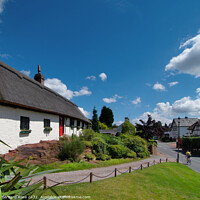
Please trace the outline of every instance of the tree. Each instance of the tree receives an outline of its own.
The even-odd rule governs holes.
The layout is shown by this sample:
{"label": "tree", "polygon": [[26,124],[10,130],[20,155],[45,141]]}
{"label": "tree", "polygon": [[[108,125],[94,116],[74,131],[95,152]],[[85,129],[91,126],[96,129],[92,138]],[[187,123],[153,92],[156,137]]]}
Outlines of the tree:
{"label": "tree", "polygon": [[107,106],[103,106],[102,111],[101,109],[101,114],[99,118],[100,122],[105,123],[108,127],[112,127],[112,123],[114,122],[114,117],[113,113],[111,109],[106,107]]}
{"label": "tree", "polygon": [[156,122],[154,119],[153,121],[151,115],[148,115],[148,117],[147,122],[142,121],[144,120],[138,120],[142,123],[140,124],[136,123],[137,134],[141,136],[141,137],[146,139],[147,140],[151,139],[155,136],[162,136],[164,134],[165,128],[162,127],[162,123],[160,121]]}
{"label": "tree", "polygon": [[93,110],[92,124],[92,128],[95,132],[99,132],[99,125],[98,120],[97,109],[96,111],[95,106]]}
{"label": "tree", "polygon": [[136,130],[135,126],[131,123],[130,122],[129,120],[125,120],[125,121],[122,125],[122,131],[120,132],[128,134],[135,135],[136,131]]}
{"label": "tree", "polygon": [[99,128],[102,130],[108,130],[109,129],[107,125],[99,121]]}

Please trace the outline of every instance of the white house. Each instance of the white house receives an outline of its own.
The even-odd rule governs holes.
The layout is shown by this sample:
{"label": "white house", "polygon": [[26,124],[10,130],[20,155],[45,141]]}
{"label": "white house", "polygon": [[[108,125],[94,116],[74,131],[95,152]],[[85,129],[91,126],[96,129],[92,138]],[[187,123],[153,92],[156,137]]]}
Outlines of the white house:
{"label": "white house", "polygon": [[[13,149],[24,144],[37,143],[41,140],[56,140],[64,134],[70,135],[79,133],[83,127],[86,128],[90,122],[83,114],[76,105],[62,96],[48,88],[44,86],[44,78],[40,71],[40,67],[38,65],[38,74],[35,75],[34,80],[11,67],[1,61],[0,62],[0,139],[9,145]],[[7,153],[10,148],[0,143],[0,154]]]}
{"label": "white house", "polygon": [[187,129],[190,131],[191,131],[191,135],[196,136],[200,136],[200,120],[199,120],[196,122]]}
{"label": "white house", "polygon": [[184,117],[186,118],[182,118],[178,119],[178,118],[173,119],[173,121],[171,127],[170,137],[175,138],[175,140],[178,136],[178,127],[180,132],[180,137],[182,137],[186,135],[190,135],[191,132],[192,131],[187,129],[196,122],[198,121],[198,118],[192,118]]}

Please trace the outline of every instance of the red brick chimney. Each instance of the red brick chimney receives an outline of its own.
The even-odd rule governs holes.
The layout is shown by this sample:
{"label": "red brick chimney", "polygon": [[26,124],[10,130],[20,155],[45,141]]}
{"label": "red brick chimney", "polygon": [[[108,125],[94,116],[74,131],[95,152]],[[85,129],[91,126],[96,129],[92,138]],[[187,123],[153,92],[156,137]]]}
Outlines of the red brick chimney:
{"label": "red brick chimney", "polygon": [[40,65],[38,65],[38,72],[39,73],[35,74],[34,79],[35,80],[44,85],[44,80],[45,80],[43,75],[41,73]]}

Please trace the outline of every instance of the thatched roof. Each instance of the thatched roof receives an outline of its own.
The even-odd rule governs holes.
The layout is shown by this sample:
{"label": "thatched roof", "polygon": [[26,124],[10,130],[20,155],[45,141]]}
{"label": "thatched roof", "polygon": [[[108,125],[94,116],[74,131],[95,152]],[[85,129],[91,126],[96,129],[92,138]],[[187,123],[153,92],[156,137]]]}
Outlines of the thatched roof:
{"label": "thatched roof", "polygon": [[[180,127],[188,127],[192,125],[199,120],[197,119],[199,118],[190,118],[184,117],[186,118],[180,118]],[[172,125],[178,126],[178,118],[174,118],[176,119],[173,119],[173,121]]]}
{"label": "thatched roof", "polygon": [[90,122],[83,114],[76,105],[67,99],[36,81],[27,76],[4,63],[0,60],[0,104],[9,105],[29,109],[44,112],[61,115],[74,118],[85,122],[90,123]]}

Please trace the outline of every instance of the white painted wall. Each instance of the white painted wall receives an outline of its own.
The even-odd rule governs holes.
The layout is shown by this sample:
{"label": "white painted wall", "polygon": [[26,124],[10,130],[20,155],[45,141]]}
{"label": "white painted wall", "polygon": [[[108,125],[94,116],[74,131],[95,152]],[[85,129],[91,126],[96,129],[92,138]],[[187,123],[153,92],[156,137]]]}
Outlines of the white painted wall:
{"label": "white painted wall", "polygon": [[[38,143],[41,140],[58,140],[59,138],[59,116],[57,115],[50,114],[32,111],[0,105],[0,139],[2,140],[9,145],[14,149],[21,145],[26,144]],[[21,134],[20,131],[20,116],[29,117],[30,119],[30,128],[32,132],[28,134]],[[48,134],[44,133],[44,119],[50,119],[51,121],[50,125],[52,129],[52,131]],[[0,143],[0,153],[7,153],[10,148]]]}

